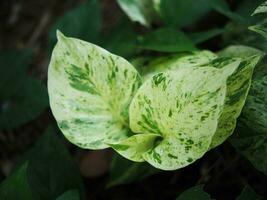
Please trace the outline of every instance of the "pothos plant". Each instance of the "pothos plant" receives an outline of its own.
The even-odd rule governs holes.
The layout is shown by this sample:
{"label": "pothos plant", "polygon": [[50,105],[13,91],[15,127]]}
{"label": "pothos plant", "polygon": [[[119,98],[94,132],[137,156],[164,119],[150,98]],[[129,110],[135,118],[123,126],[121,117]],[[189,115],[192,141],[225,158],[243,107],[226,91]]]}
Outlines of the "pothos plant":
{"label": "pothos plant", "polygon": [[[175,170],[186,166],[200,158],[208,151],[224,142],[234,131],[237,119],[244,105],[250,86],[254,67],[263,55],[260,51],[248,47],[236,46],[228,48],[217,54],[207,51],[197,51],[189,53],[181,53],[176,55],[150,60],[148,65],[140,72],[129,62],[123,58],[113,54],[98,46],[75,38],[68,38],[58,31],[57,33],[58,41],[53,51],[48,73],[48,87],[51,109],[62,132],[69,141],[82,148],[91,149],[102,149],[110,147],[126,158],[136,162],[147,162],[157,168],[164,170]],[[133,62],[136,67],[142,64],[142,59]]]}

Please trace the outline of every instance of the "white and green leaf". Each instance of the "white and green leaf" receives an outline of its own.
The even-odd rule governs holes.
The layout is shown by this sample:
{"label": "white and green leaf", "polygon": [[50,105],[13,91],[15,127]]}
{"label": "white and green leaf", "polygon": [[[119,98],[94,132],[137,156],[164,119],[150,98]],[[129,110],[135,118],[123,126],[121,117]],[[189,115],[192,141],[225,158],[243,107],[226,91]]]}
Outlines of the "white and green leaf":
{"label": "white and green leaf", "polygon": [[255,25],[249,27],[249,30],[253,31],[258,33],[264,37],[267,38],[267,21],[266,20],[262,21],[262,22]]}
{"label": "white and green leaf", "polygon": [[83,148],[98,149],[109,147],[105,144],[117,142],[128,137],[128,108],[132,98],[136,92],[140,85],[140,76],[133,66],[124,59],[109,52],[95,45],[77,39],[65,37],[62,33],[58,32],[58,42],[53,51],[48,73],[48,87],[51,109],[63,134],[73,143]]}
{"label": "white and green leaf", "polygon": [[[213,136],[216,130],[219,116],[222,111],[226,93],[226,83],[227,77],[231,75],[235,69],[230,65],[221,69],[217,69],[213,67],[180,67],[179,70],[162,73],[160,73],[147,80],[139,89],[132,102],[130,108],[130,126],[133,132],[140,134],[155,134],[161,136],[161,140],[155,140],[153,148],[149,147],[148,151],[140,153],[144,160],[145,160],[155,167],[166,170],[174,170],[188,165],[202,156],[209,148]],[[124,156],[131,160],[132,153],[124,154],[120,153]],[[139,144],[143,143],[140,140]]]}
{"label": "white and green leaf", "polygon": [[258,14],[261,13],[266,13],[267,11],[267,1],[264,2],[259,6],[256,8],[252,15]]}
{"label": "white and green leaf", "polygon": [[[227,80],[227,90],[225,102],[223,111],[219,119],[218,127],[216,132],[212,139],[211,148],[213,148],[224,142],[233,132],[236,126],[236,121],[240,114],[245,103],[248,92],[251,84],[251,80],[254,68],[262,56],[262,52],[252,48],[243,46],[232,46],[225,49],[223,52],[219,53],[224,56],[238,57],[242,59],[240,63],[235,62],[231,63],[236,70]],[[221,60],[226,60],[228,59],[222,56]],[[222,66],[214,64],[214,66],[219,68]]]}

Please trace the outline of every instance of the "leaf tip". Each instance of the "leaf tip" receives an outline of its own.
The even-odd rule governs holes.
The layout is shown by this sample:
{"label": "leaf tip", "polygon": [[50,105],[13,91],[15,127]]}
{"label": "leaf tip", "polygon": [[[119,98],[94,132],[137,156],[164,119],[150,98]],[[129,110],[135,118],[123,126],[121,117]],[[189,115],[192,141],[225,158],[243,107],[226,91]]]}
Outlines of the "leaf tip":
{"label": "leaf tip", "polygon": [[57,38],[59,42],[61,40],[67,37],[61,32],[61,31],[57,29],[56,32]]}

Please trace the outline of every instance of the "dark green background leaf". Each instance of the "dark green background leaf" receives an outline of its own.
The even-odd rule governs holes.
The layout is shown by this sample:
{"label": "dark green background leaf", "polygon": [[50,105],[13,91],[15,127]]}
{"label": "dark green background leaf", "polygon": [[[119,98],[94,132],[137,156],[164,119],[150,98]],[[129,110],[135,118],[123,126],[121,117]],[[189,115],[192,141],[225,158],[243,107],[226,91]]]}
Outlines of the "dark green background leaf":
{"label": "dark green background leaf", "polygon": [[[66,198],[68,196],[74,199],[77,195],[81,197],[81,200],[85,199],[85,194],[82,180],[80,175],[79,170],[68,151],[55,131],[50,127],[39,139],[33,148],[28,151],[19,162],[14,173],[3,182],[0,186],[0,199],[5,196],[5,200],[48,200],[55,199],[61,195]],[[77,192],[74,191],[62,194],[70,190],[76,190]]]}
{"label": "dark green background leaf", "polygon": [[112,53],[125,57],[128,57],[132,55],[136,52],[137,35],[134,31],[133,28],[128,21],[123,18],[122,18],[120,22],[115,26],[113,27],[111,31],[104,36],[104,40],[102,44],[100,45],[102,46],[106,49]]}
{"label": "dark green background leaf", "polygon": [[175,29],[167,28],[163,28],[149,33],[144,36],[139,38],[139,43],[138,47],[144,49],[157,51],[164,52],[175,52],[192,51],[196,49],[193,44],[191,40],[182,32],[180,31],[176,31]]}
{"label": "dark green background leaf", "polygon": [[79,192],[76,190],[71,190],[66,192],[56,199],[57,200],[77,200],[81,199],[79,197]]}
{"label": "dark green background leaf", "polygon": [[29,121],[41,114],[48,105],[48,97],[46,87],[38,80],[30,77],[26,75],[26,69],[30,67],[31,53],[26,50],[11,50],[0,54],[0,61],[1,65],[0,72],[0,79],[4,81],[2,81],[0,87],[1,91],[0,96],[0,129],[11,129],[24,124]]}
{"label": "dark green background leaf", "polygon": [[190,188],[182,193],[176,200],[211,200],[210,195],[207,193],[203,191],[203,185],[197,185],[199,186],[195,186],[191,188]]}
{"label": "dark green background leaf", "polygon": [[111,163],[110,176],[109,180],[107,183],[107,187],[112,187],[118,185],[126,184],[131,183],[135,181],[139,181],[149,176],[159,172],[160,171],[146,163],[139,163],[130,161],[117,154],[115,154],[113,158],[112,165]]}
{"label": "dark green background leaf", "polygon": [[163,21],[167,26],[178,27],[180,28],[191,24],[199,20],[206,14],[211,10],[211,6],[209,2],[206,0],[175,0],[162,0],[160,6],[160,10]]}
{"label": "dark green background leaf", "polygon": [[64,192],[69,190],[78,189],[83,200],[84,196],[84,190],[82,181],[79,172],[79,170],[65,146],[61,142],[56,133],[51,127],[42,136],[37,142],[29,155],[29,168],[28,166],[29,175],[28,173],[29,182],[33,191],[35,192],[35,199],[45,200],[49,200],[54,199]]}
{"label": "dark green background leaf", "polygon": [[21,167],[14,172],[11,176],[0,184],[0,199],[3,200],[35,200],[33,197],[32,192],[29,185],[27,177],[27,170],[28,164],[26,163],[24,163]]}
{"label": "dark green background leaf", "polygon": [[68,36],[71,37],[75,37],[84,40],[92,42],[97,42],[100,31],[101,25],[101,17],[99,1],[97,0],[88,0],[83,4],[74,9],[67,12],[60,18],[55,23],[52,27],[49,36],[51,49],[57,41],[56,36],[56,30],[58,29]]}
{"label": "dark green background leaf", "polygon": [[242,191],[240,195],[241,196],[238,196],[236,200],[263,200],[263,198],[256,194],[253,190],[253,189],[248,186],[246,186]]}

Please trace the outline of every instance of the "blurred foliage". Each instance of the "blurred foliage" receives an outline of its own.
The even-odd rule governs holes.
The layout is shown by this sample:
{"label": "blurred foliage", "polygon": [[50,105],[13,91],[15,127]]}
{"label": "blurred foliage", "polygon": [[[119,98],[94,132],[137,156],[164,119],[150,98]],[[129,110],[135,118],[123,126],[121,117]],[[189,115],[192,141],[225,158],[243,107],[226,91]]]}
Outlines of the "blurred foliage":
{"label": "blurred foliage", "polygon": [[169,28],[165,28],[163,29],[159,29],[154,31],[147,34],[142,37],[139,37],[139,42],[138,47],[144,49],[157,51],[162,52],[166,52],[170,53],[175,52],[191,51],[196,50],[192,42],[183,32],[174,30],[174,29]]}
{"label": "blurred foliage", "polygon": [[[34,146],[34,147],[27,152],[22,159],[15,173],[0,185],[0,199],[14,200],[16,199],[27,200],[31,199],[38,200],[48,200],[55,199],[66,191],[75,189],[79,191],[82,200],[84,197],[84,190],[82,181],[77,167],[65,146],[64,146],[51,126],[39,139]],[[69,194],[65,196],[74,196]]]}
{"label": "blurred foliage", "polygon": [[236,200],[263,200],[263,198],[256,194],[254,190],[253,192],[253,189],[248,186],[246,186],[242,191],[240,195],[241,196],[238,196]]}
{"label": "blurred foliage", "polygon": [[135,181],[140,181],[145,178],[153,174],[160,172],[161,171],[153,167],[147,163],[138,163],[130,161],[129,160],[122,157],[122,156],[114,154],[112,162],[111,164],[110,175],[109,181],[107,183],[107,187],[111,187],[122,184],[128,184]]}
{"label": "blurred foliage", "polygon": [[176,200],[192,200],[196,199],[201,200],[211,200],[210,195],[203,191],[203,186],[199,185],[194,187],[193,187],[187,190],[180,195]]}
{"label": "blurred foliage", "polygon": [[49,34],[50,43],[50,47],[53,48],[57,40],[56,35],[56,30],[58,29],[60,30],[70,37],[75,37],[84,40],[96,43],[98,41],[100,32],[101,24],[101,15],[99,1],[97,0],[86,0],[86,2],[78,7],[74,9],[67,12],[54,23]]}
{"label": "blurred foliage", "polygon": [[44,85],[38,80],[27,75],[27,69],[29,68],[32,56],[30,51],[25,49],[26,50],[10,50],[0,53],[0,77],[1,81],[0,90],[1,90],[0,97],[1,104],[0,111],[0,129],[11,129],[26,123],[41,114],[48,105],[48,100],[47,91]]}

